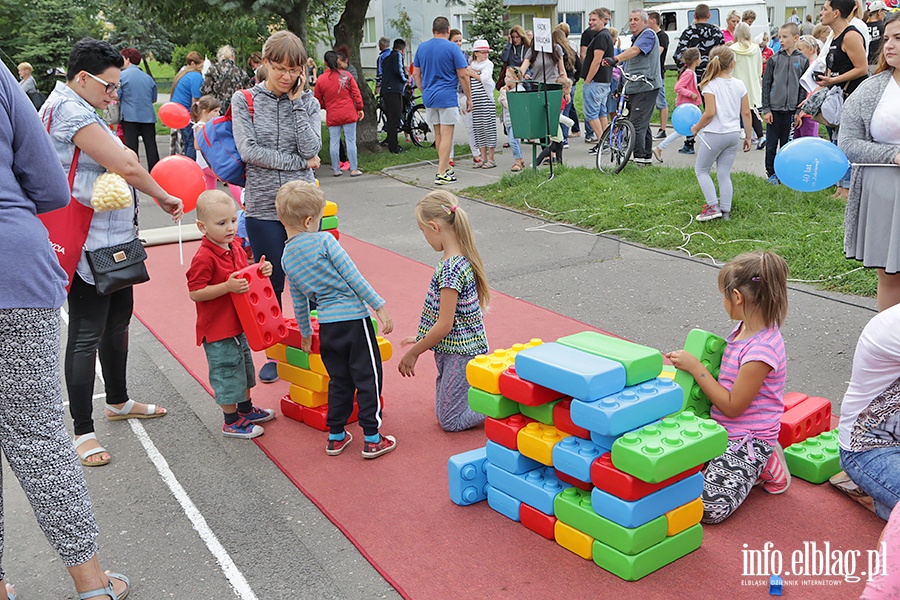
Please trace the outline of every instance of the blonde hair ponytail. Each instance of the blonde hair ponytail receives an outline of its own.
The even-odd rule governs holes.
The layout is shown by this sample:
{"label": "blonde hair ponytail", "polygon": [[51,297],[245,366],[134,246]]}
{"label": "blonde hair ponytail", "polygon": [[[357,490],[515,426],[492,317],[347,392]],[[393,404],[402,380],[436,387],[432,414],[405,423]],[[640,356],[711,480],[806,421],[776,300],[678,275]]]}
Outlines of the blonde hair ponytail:
{"label": "blonde hair ponytail", "polygon": [[699,85],[701,90],[711,81],[720,76],[729,72],[733,68],[735,60],[735,55],[733,50],[727,46],[716,46],[710,53],[710,59],[703,77]]}

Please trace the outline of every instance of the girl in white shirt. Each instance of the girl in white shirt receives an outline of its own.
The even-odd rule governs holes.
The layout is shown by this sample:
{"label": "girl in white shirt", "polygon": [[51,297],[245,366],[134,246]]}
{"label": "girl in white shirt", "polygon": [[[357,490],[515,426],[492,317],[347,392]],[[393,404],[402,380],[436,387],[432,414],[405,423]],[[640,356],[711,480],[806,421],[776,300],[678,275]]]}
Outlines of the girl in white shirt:
{"label": "girl in white shirt", "polygon": [[[692,127],[692,134],[702,142],[698,145],[695,173],[706,202],[701,213],[696,217],[699,222],[721,218],[729,220],[732,204],[733,189],[730,173],[741,139],[742,123],[745,134],[743,141],[743,151],[748,152],[751,147],[752,120],[746,88],[743,82],[731,76],[735,62],[734,52],[727,46],[718,46],[711,51],[708,65],[700,86],[706,108],[698,123]],[[719,185],[719,197],[709,172],[715,162]]]}

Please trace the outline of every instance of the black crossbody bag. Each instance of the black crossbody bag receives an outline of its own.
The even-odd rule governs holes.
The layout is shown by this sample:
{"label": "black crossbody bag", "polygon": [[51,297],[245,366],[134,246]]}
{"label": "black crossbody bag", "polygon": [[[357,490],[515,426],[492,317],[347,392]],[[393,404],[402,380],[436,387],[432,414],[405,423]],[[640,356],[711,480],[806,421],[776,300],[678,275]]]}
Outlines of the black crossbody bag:
{"label": "black crossbody bag", "polygon": [[[139,237],[135,236],[131,241],[113,246],[85,252],[94,280],[94,284],[99,295],[108,295],[127,287],[145,282],[150,279],[145,263],[147,255]],[[134,198],[134,218],[135,230],[137,233],[137,199]]]}

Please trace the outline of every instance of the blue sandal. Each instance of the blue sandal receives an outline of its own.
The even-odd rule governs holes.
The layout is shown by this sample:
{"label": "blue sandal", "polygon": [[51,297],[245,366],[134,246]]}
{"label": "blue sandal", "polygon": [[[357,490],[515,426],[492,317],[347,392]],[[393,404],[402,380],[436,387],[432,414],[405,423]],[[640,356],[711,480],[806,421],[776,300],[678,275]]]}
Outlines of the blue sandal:
{"label": "blue sandal", "polygon": [[111,582],[107,587],[85,592],[79,593],[79,599],[82,600],[106,596],[112,600],[123,600],[128,596],[130,589],[130,582],[127,577],[121,574],[113,573],[106,573],[107,577],[111,579],[116,579],[122,581],[126,584],[126,588],[122,595],[116,595]]}

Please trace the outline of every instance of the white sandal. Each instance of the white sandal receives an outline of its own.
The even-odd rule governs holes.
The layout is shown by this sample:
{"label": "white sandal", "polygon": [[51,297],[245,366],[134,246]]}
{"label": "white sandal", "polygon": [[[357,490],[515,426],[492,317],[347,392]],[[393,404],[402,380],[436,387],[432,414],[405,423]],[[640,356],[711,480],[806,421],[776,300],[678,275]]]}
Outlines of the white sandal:
{"label": "white sandal", "polygon": [[94,461],[88,461],[87,458],[102,453],[109,453],[103,446],[98,446],[82,453],[77,450],[84,442],[92,440],[97,441],[96,434],[93,432],[75,437],[74,441],[74,445],[81,464],[87,467],[94,467],[106,465],[110,462],[110,458]]}
{"label": "white sandal", "polygon": [[111,580],[107,587],[79,593],[79,599],[84,600],[106,596],[112,600],[124,600],[128,595],[130,591],[130,582],[128,578],[122,574],[106,572],[107,579],[116,579],[125,582],[126,587],[124,592],[120,595],[115,594]]}
{"label": "white sandal", "polygon": [[167,414],[164,410],[158,413],[156,404],[148,404],[147,413],[132,413],[131,411],[135,404],[133,400],[129,399],[121,408],[116,408],[108,403],[105,408],[115,414],[106,416],[109,421],[115,421],[133,418],[140,419],[148,419],[161,417]]}

